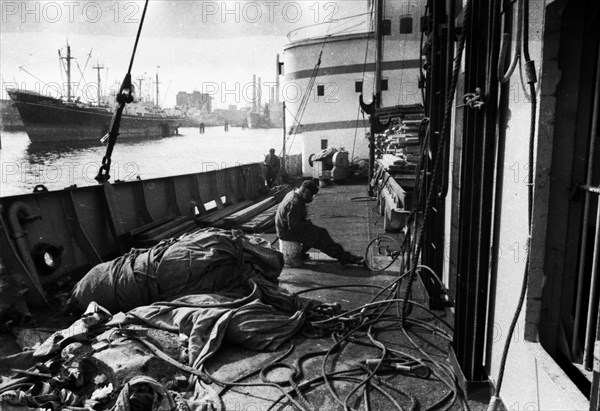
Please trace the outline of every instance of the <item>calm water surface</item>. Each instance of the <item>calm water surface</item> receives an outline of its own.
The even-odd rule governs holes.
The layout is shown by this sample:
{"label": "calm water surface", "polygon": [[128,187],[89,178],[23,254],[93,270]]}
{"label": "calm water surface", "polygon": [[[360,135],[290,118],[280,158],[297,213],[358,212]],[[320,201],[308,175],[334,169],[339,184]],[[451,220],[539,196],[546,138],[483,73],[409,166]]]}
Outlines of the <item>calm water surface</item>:
{"label": "calm water surface", "polygon": [[[161,139],[137,141],[120,140],[116,143],[112,156],[111,181],[120,180],[129,181],[139,176],[143,179],[207,171],[253,162],[261,162],[272,146],[278,154],[282,148],[283,131],[279,129],[250,129],[230,128],[227,133],[220,127],[207,127],[205,134],[199,134],[197,128],[180,128],[180,135]],[[43,184],[50,190],[62,189],[71,185],[86,186],[97,184],[95,178],[106,150],[106,146],[98,143],[32,144],[25,132],[2,132],[2,148],[0,152],[0,196],[6,196],[30,193],[36,185]],[[287,149],[290,154],[300,153],[300,144],[297,142]]]}

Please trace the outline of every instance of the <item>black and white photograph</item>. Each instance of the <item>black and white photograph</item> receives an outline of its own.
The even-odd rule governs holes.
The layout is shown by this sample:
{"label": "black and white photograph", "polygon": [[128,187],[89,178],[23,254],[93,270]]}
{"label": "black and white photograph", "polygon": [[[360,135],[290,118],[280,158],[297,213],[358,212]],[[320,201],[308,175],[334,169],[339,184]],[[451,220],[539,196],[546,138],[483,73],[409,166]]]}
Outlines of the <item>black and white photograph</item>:
{"label": "black and white photograph", "polygon": [[0,0],[0,411],[77,411],[458,410],[491,411],[600,410],[600,2],[587,0]]}

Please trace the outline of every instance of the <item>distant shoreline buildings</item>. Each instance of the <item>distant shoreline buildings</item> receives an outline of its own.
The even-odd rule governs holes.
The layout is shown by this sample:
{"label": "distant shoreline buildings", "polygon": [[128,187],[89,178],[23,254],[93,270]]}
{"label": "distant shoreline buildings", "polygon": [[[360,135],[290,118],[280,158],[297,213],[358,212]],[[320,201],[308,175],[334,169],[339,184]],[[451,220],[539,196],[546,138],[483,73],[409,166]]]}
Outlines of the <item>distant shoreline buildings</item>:
{"label": "distant shoreline buildings", "polygon": [[283,106],[279,99],[279,91],[278,82],[274,83],[276,87],[268,86],[266,95],[269,96],[269,101],[262,102],[262,95],[261,78],[253,74],[252,85],[252,97],[251,106],[240,108],[236,105],[229,105],[227,109],[218,109],[213,107],[212,101],[214,97],[208,93],[179,91],[176,96],[176,109],[182,113],[185,118],[184,126],[193,127],[198,126],[202,123],[206,126],[212,126],[228,124],[232,126],[255,128],[279,128],[283,126]]}
{"label": "distant shoreline buildings", "polygon": [[0,109],[1,113],[0,122],[0,129],[3,131],[21,131],[25,130],[25,128],[18,111],[12,100],[6,99],[0,99]]}
{"label": "distant shoreline buildings", "polygon": [[178,91],[176,98],[176,106],[184,110],[196,109],[200,112],[208,114],[212,113],[212,97],[206,93],[202,93],[198,91],[193,91],[192,93],[188,93],[184,91]]}

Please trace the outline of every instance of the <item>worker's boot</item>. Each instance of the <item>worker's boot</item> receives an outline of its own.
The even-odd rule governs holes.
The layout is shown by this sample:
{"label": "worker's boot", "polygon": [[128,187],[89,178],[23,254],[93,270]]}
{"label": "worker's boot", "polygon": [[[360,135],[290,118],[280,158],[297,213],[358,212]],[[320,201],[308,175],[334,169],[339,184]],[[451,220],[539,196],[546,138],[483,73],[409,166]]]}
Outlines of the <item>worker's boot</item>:
{"label": "worker's boot", "polygon": [[356,256],[349,253],[346,253],[348,254],[339,260],[342,265],[364,265],[364,258],[360,256]]}

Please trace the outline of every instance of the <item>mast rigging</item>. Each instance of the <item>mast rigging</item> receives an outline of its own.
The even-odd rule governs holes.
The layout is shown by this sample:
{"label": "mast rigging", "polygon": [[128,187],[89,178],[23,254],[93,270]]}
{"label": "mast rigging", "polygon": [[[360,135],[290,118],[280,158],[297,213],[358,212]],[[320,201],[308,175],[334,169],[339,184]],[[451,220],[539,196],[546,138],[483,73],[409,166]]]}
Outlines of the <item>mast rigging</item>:
{"label": "mast rigging", "polygon": [[105,156],[103,157],[101,166],[95,179],[101,184],[108,182],[110,175],[111,156],[119,133],[120,122],[125,105],[133,101],[131,75],[131,71],[145,18],[149,0],[146,0],[144,6],[134,45],[128,69],[120,88],[116,98],[118,105],[112,118],[109,133],[103,137],[101,141],[108,139],[108,143]]}

